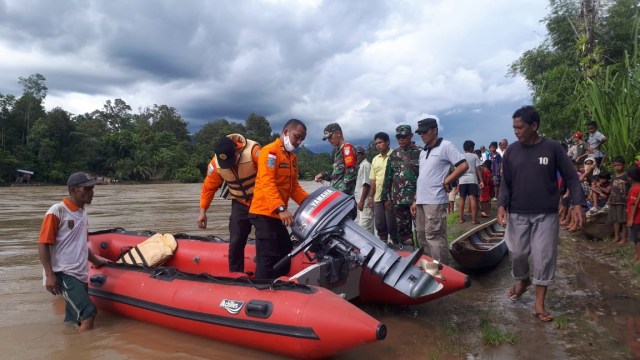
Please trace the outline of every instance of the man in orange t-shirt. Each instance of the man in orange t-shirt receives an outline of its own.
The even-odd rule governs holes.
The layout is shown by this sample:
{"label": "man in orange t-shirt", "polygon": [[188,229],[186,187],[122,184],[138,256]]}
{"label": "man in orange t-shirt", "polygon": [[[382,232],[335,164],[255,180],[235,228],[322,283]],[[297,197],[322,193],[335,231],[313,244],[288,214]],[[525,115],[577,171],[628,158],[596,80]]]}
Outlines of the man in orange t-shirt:
{"label": "man in orange t-shirt", "polygon": [[286,227],[292,225],[294,221],[293,216],[287,207],[290,198],[300,205],[309,194],[300,185],[298,179],[298,163],[297,156],[293,151],[305,140],[307,131],[305,124],[301,120],[291,119],[286,123],[280,136],[273,142],[264,146],[260,153],[253,201],[249,211],[249,218],[255,229],[256,241],[256,279],[273,279],[288,273],[290,263],[280,269],[273,269],[274,265],[292,250],[292,244],[289,233]]}

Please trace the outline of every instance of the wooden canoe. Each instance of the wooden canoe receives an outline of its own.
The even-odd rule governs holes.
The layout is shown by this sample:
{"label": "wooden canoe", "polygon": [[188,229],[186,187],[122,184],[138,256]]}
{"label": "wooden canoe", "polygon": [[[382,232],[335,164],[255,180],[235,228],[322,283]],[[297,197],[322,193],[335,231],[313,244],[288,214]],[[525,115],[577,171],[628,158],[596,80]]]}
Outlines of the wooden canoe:
{"label": "wooden canoe", "polygon": [[470,230],[459,237],[450,245],[450,252],[455,261],[465,269],[472,270],[488,269],[497,266],[508,251],[506,243],[504,239],[504,227],[498,224],[496,218]]}

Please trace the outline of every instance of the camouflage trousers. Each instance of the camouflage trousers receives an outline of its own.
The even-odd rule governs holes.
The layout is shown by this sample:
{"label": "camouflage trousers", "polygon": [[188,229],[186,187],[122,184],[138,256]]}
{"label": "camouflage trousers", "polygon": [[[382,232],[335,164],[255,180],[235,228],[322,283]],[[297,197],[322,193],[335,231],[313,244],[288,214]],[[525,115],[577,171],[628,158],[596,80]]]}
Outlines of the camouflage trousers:
{"label": "camouflage trousers", "polygon": [[412,216],[410,210],[410,204],[393,204],[393,207],[396,219],[397,239],[401,244],[412,240]]}

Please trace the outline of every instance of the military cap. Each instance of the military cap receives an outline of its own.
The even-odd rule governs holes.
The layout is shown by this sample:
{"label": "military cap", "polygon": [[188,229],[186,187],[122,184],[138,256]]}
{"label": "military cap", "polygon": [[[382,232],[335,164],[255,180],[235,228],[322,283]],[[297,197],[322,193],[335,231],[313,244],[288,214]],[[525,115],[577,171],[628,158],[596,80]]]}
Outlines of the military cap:
{"label": "military cap", "polygon": [[338,131],[342,131],[340,125],[337,123],[330,123],[332,124],[328,124],[324,129],[324,135],[322,139],[323,140],[325,140],[333,134],[333,132]]}
{"label": "military cap", "polygon": [[396,128],[396,136],[400,135],[402,136],[406,136],[411,134],[411,129],[410,125],[401,125]]}

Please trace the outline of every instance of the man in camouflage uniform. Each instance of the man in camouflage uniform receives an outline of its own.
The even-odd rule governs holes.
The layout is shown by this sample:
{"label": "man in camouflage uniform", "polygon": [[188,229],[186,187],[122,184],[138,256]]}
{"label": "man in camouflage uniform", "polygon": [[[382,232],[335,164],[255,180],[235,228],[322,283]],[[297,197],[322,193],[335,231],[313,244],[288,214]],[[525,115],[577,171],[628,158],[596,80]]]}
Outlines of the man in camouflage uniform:
{"label": "man in camouflage uniform", "polygon": [[319,182],[324,180],[331,181],[331,187],[343,192],[348,195],[353,195],[354,193],[357,177],[357,160],[354,146],[345,141],[340,125],[336,123],[331,123],[325,127],[323,140],[328,140],[335,148],[332,156],[334,160],[331,174],[324,172],[320,173],[315,176],[315,181]]}
{"label": "man in camouflage uniform", "polygon": [[387,163],[382,193],[382,200],[385,201],[385,208],[393,207],[396,219],[397,236],[400,244],[409,245],[413,243],[412,236],[412,216],[410,210],[411,204],[415,201],[417,179],[419,172],[419,157],[421,149],[412,140],[413,134],[409,125],[401,125],[396,128],[396,137],[399,147],[392,152]]}

